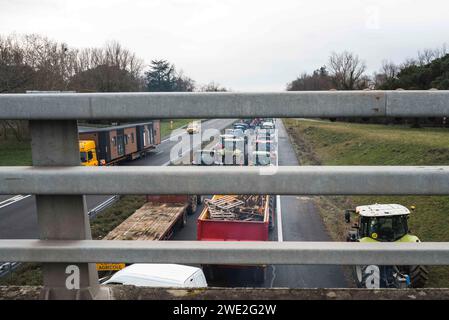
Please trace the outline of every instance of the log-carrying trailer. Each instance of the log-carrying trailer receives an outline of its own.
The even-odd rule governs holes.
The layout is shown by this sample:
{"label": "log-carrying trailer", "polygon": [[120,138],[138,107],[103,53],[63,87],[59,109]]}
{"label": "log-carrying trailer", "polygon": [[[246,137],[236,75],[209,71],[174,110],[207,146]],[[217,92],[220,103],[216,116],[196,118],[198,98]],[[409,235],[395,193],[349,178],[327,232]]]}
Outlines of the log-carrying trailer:
{"label": "log-carrying trailer", "polygon": [[[210,199],[205,199],[203,211],[197,221],[197,240],[204,241],[269,241],[269,230],[272,225],[275,207],[275,197],[268,195],[242,195],[238,196],[220,195],[215,195]],[[203,269],[209,281],[219,280],[224,280],[228,282],[240,278],[250,279],[255,283],[261,283],[265,281],[266,266],[216,265],[203,265]]]}

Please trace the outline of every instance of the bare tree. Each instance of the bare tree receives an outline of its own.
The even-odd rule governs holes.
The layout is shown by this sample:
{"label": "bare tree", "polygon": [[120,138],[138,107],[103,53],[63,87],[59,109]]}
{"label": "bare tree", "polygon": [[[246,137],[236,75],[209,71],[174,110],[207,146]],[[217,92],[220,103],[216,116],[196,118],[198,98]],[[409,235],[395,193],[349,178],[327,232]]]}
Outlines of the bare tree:
{"label": "bare tree", "polygon": [[13,92],[23,92],[32,85],[32,80],[34,76],[34,69],[27,65],[24,58],[24,51],[16,37],[9,36],[9,37],[0,37],[0,93]]}
{"label": "bare tree", "polygon": [[130,73],[133,77],[137,78],[141,75],[143,67],[143,60],[139,58],[133,53],[124,47],[119,43],[115,41],[105,43],[105,46],[101,48],[88,48],[78,51],[76,57],[75,69],[76,73],[82,72],[90,69],[94,69],[100,66],[116,67],[121,70],[124,70]]}
{"label": "bare tree", "polygon": [[195,91],[196,87],[195,81],[191,78],[185,75],[183,71],[182,70],[179,72],[177,72],[175,80],[175,91],[184,92],[191,92]]}
{"label": "bare tree", "polygon": [[359,59],[358,55],[345,51],[342,53],[332,53],[329,59],[328,68],[330,71],[330,75],[332,79],[334,84],[338,90],[348,90],[363,89],[366,84],[366,81],[362,81],[362,77],[366,69],[366,65],[365,62]]}
{"label": "bare tree", "polygon": [[78,91],[91,92],[134,91],[141,91],[143,88],[143,82],[141,78],[143,66],[143,61],[126,48],[122,47],[120,43],[114,41],[107,43],[104,47],[98,48],[88,48],[77,51],[74,61],[74,67],[75,75],[71,77],[70,85],[70,89]]}
{"label": "bare tree", "polygon": [[421,66],[426,65],[432,62],[433,60],[441,58],[447,54],[447,48],[446,44],[443,44],[441,48],[433,49],[425,49],[422,51],[418,51],[418,57],[417,64]]}
{"label": "bare tree", "polygon": [[403,69],[418,65],[419,62],[416,59],[412,58],[407,58],[404,62],[399,65],[400,69]]}
{"label": "bare tree", "polygon": [[34,77],[33,86],[33,90],[66,90],[69,78],[74,75],[74,70],[73,66],[77,51],[69,48],[67,44],[54,41],[42,36],[33,34],[23,36],[20,40],[24,53],[24,63],[34,69],[36,73]]}
{"label": "bare tree", "polygon": [[384,60],[383,59],[381,68],[379,72],[374,73],[372,80],[372,84],[373,88],[380,89],[383,85],[392,81],[397,78],[397,74],[398,75],[400,71],[400,67],[393,62],[388,60]]}
{"label": "bare tree", "polygon": [[204,92],[224,92],[228,91],[228,89],[215,82],[212,81],[207,84],[200,87],[199,90],[199,91]]}

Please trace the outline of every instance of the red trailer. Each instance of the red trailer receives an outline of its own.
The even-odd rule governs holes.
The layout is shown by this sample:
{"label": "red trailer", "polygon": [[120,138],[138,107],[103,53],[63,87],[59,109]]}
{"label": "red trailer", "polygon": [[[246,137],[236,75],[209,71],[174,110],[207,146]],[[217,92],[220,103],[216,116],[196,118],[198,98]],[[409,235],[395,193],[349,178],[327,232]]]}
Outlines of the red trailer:
{"label": "red trailer", "polygon": [[[197,222],[197,239],[201,241],[269,241],[269,231],[274,212],[273,198],[267,194],[265,196],[252,196],[257,197],[260,204],[256,209],[260,215],[259,220],[251,220],[247,218],[243,220],[237,218],[235,214],[229,213],[233,210],[220,210],[219,206],[205,204],[204,208]],[[203,270],[210,281],[227,279],[231,281],[233,277],[240,277],[246,279],[251,279],[257,283],[262,283],[265,279],[265,272],[266,266],[244,266],[228,265],[224,266],[212,265],[204,265]],[[221,207],[228,208],[232,207],[232,203],[233,199],[239,199],[235,196],[228,196],[214,195],[211,202],[217,203],[221,200],[226,204]],[[234,207],[236,212],[245,212],[245,205],[236,203]]]}

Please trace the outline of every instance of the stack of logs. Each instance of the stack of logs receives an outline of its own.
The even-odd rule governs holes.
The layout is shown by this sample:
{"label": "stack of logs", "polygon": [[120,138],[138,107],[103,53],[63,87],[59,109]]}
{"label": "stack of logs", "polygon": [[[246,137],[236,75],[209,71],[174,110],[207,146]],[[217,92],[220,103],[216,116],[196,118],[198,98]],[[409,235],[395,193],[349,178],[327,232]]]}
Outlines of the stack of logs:
{"label": "stack of logs", "polygon": [[236,196],[224,196],[217,199],[206,199],[205,204],[207,207],[210,214],[210,219],[219,220],[229,220],[252,221],[263,221],[264,217],[264,196],[256,195],[238,195]]}

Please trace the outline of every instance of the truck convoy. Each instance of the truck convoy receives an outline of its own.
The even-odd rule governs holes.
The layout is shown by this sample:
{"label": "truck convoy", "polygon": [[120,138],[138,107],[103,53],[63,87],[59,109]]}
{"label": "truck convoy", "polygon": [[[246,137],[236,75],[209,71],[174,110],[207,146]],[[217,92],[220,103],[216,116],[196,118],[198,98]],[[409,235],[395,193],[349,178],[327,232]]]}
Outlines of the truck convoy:
{"label": "truck convoy", "polygon": [[[197,221],[197,240],[202,241],[269,241],[269,231],[274,227],[275,203],[276,197],[268,195],[215,195],[211,199],[204,200],[204,208]],[[270,144],[270,149],[266,152],[268,161],[249,161],[252,150],[259,150],[257,138],[261,133],[259,125],[262,121],[254,119],[249,121],[244,120],[235,124],[233,129],[227,129],[225,135],[220,136],[220,141],[214,149],[198,151],[195,164],[224,165],[272,165],[276,163],[271,154],[276,151],[276,144],[263,140],[263,148]],[[259,284],[265,282],[266,272],[266,266],[211,265],[203,265],[203,269],[208,281],[225,281],[229,283],[236,279],[252,280],[251,283]],[[276,141],[274,129],[268,136],[268,141]],[[263,130],[263,137],[267,138],[265,130]]]}
{"label": "truck convoy", "polygon": [[161,142],[160,131],[160,120],[153,120],[148,122],[122,125],[103,128],[79,127],[79,144],[81,165],[86,166],[112,165],[124,160],[133,160],[145,155],[149,151],[153,149]]}
{"label": "truck convoy", "polygon": [[[275,210],[275,197],[267,195],[252,195],[230,196],[215,195],[210,199],[206,199],[204,208],[197,221],[197,240],[216,241],[269,241],[269,231],[273,226]],[[201,196],[192,195],[178,196],[165,195],[157,196],[147,196],[147,202],[106,236],[103,240],[140,240],[157,241],[170,239],[177,228],[183,228],[187,221],[187,214],[193,214],[197,209],[197,205],[201,203]],[[222,276],[234,278],[240,275],[246,279],[251,279],[256,283],[261,283],[265,280],[266,266],[216,266],[204,265],[203,269],[208,280],[218,279]],[[200,152],[200,159],[203,154],[213,158],[224,148],[229,145],[223,139],[216,147],[210,150],[204,150]],[[240,136],[247,141],[248,134],[254,134],[247,125],[235,127],[245,136]],[[244,146],[240,149],[240,144],[233,143],[229,146],[235,154],[238,149],[240,154],[248,152]],[[233,135],[227,138],[236,140],[237,136]],[[231,165],[237,165],[236,161]],[[268,138],[272,138],[271,134]]]}
{"label": "truck convoy", "polygon": [[[346,223],[350,223],[352,214],[357,215],[357,222],[351,227],[356,230],[349,231],[346,241],[353,242],[362,242],[366,243],[373,242],[420,242],[419,238],[415,235],[411,235],[408,226],[408,219],[410,215],[410,210],[402,205],[396,204],[376,204],[372,205],[357,206],[355,210],[345,210],[345,219]],[[358,287],[373,287],[371,274],[377,269],[379,273],[378,282],[374,287],[391,288],[423,287],[428,278],[428,271],[426,267],[418,265],[412,266],[401,266],[354,266],[354,270],[355,280]]]}

